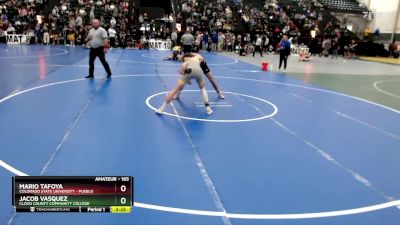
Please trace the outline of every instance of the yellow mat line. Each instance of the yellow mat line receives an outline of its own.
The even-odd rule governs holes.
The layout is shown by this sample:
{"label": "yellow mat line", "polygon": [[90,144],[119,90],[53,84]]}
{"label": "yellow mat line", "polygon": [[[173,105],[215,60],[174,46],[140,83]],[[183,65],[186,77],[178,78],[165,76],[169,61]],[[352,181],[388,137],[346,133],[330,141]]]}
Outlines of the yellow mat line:
{"label": "yellow mat line", "polygon": [[360,59],[369,61],[385,63],[394,64],[400,65],[400,58],[394,58],[378,57],[359,57]]}

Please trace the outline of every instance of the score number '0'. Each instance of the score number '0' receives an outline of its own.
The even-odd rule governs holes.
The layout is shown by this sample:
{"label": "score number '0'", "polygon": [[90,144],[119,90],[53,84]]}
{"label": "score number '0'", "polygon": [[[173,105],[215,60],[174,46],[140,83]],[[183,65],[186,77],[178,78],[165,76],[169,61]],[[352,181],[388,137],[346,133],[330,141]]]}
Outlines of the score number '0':
{"label": "score number '0'", "polygon": [[[120,192],[125,192],[126,190],[126,186],[125,185],[121,185],[120,190],[122,191]],[[120,199],[121,203],[122,204],[126,204],[126,199],[127,198],[123,197]]]}

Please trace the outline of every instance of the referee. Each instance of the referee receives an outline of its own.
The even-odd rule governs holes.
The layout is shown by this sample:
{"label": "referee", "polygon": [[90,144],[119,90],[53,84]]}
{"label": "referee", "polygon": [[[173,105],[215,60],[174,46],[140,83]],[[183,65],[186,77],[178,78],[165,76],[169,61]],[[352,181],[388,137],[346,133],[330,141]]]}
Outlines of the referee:
{"label": "referee", "polygon": [[185,31],[187,32],[181,37],[181,42],[183,46],[183,52],[186,53],[191,53],[192,51],[192,46],[194,42],[194,36],[190,33],[190,29],[189,28]]}
{"label": "referee", "polygon": [[87,37],[84,42],[89,42],[90,47],[89,66],[89,75],[84,78],[94,79],[94,62],[97,56],[100,60],[103,65],[105,70],[107,74],[107,78],[110,78],[112,74],[109,65],[105,59],[105,54],[109,48],[109,44],[107,32],[104,28],[100,27],[100,23],[98,19],[94,19],[92,22],[92,27],[93,27],[89,32]]}

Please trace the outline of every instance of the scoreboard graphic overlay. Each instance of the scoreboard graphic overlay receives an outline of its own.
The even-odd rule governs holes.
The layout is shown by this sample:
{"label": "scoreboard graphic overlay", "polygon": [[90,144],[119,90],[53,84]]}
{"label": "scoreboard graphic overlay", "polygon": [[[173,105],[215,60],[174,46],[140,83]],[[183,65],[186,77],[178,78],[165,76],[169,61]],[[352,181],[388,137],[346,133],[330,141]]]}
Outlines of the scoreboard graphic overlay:
{"label": "scoreboard graphic overlay", "polygon": [[94,213],[98,212],[125,213],[130,213],[133,205],[134,182],[134,178],[130,176],[15,176],[12,180],[12,186],[13,194],[12,202],[16,212],[85,212]]}

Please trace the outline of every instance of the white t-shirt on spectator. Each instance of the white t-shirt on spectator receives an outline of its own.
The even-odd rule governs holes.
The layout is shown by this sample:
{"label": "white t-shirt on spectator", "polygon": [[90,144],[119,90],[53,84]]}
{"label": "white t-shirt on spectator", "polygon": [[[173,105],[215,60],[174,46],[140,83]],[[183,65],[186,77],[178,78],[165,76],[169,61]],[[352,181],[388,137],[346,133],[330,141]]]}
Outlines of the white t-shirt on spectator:
{"label": "white t-shirt on spectator", "polygon": [[285,26],[283,30],[281,31],[284,33],[286,33],[290,31],[290,27],[289,26]]}
{"label": "white t-shirt on spectator", "polygon": [[15,28],[11,26],[12,27],[8,27],[7,29],[7,33],[10,34],[15,33]]}
{"label": "white t-shirt on spectator", "polygon": [[176,32],[172,32],[171,35],[171,39],[172,41],[176,41],[178,36]]}
{"label": "white t-shirt on spectator", "polygon": [[114,30],[116,29],[110,28],[109,27],[108,32],[110,38],[115,38],[116,37],[116,33],[118,33]]}
{"label": "white t-shirt on spectator", "polygon": [[56,16],[58,12],[58,8],[56,7],[54,7],[52,11],[52,13],[55,17]]}
{"label": "white t-shirt on spectator", "polygon": [[69,24],[70,27],[74,27],[76,23],[75,20],[76,19],[70,19]]}
{"label": "white t-shirt on spectator", "polygon": [[265,47],[266,46],[269,44],[269,38],[267,36],[266,39],[264,43]]}
{"label": "white t-shirt on spectator", "polygon": [[115,27],[116,23],[116,19],[113,17],[112,16],[110,23],[111,26],[114,27]]}
{"label": "white t-shirt on spectator", "polygon": [[90,18],[91,20],[94,19],[95,15],[94,12],[94,8],[92,8],[89,15],[90,15]]}
{"label": "white t-shirt on spectator", "polygon": [[201,34],[198,34],[196,38],[196,42],[201,43],[203,38],[203,34],[199,33]]}
{"label": "white t-shirt on spectator", "polygon": [[261,37],[258,37],[256,41],[256,46],[261,46],[262,45],[262,41]]}
{"label": "white t-shirt on spectator", "polygon": [[76,22],[76,26],[82,26],[83,22],[81,16],[78,16],[76,19],[75,24]]}
{"label": "white t-shirt on spectator", "polygon": [[218,43],[224,43],[225,37],[225,35],[223,34],[219,35],[218,36]]}

